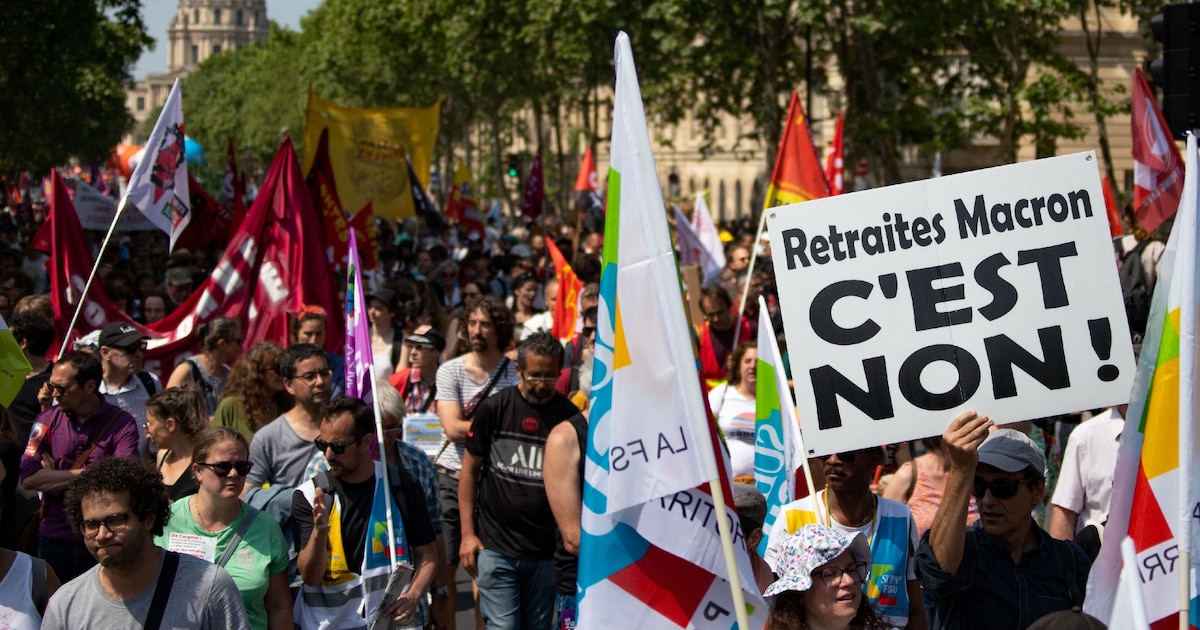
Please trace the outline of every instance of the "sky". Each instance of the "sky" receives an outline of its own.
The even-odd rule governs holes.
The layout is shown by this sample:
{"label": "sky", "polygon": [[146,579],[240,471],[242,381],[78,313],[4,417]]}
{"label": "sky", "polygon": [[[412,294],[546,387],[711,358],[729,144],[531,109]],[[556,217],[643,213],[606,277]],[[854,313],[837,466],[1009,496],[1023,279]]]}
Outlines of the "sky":
{"label": "sky", "polygon": [[[178,9],[178,0],[143,0],[142,13],[149,33],[155,40],[155,48],[144,53],[135,66],[133,74],[135,79],[140,79],[151,73],[165,72],[167,60],[167,33],[171,19]],[[273,20],[285,27],[295,30],[299,30],[300,19],[319,4],[322,0],[266,0],[268,19]]]}

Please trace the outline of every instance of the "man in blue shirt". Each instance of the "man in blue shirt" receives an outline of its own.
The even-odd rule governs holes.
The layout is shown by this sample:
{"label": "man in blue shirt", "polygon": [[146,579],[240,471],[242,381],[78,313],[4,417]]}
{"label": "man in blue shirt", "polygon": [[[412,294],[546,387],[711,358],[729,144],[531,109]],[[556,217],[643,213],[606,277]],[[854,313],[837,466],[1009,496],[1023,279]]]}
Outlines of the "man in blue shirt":
{"label": "man in blue shirt", "polygon": [[[993,421],[970,410],[955,418],[942,437],[950,452],[951,463],[943,499],[930,531],[924,536],[917,554],[917,574],[935,611],[932,627],[951,629],[1024,629],[1045,614],[1082,605],[1091,562],[1075,543],[1053,539],[1032,519],[1031,510],[1045,498],[1045,456],[1032,440],[1011,428],[992,431]],[[969,529],[964,526],[969,495],[977,498],[981,519]]]}

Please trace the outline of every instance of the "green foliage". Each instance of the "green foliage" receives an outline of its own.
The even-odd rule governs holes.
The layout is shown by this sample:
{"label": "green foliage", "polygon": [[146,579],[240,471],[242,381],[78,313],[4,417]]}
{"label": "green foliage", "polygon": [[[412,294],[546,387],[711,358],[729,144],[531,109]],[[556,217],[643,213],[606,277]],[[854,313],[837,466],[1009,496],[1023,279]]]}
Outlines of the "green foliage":
{"label": "green foliage", "polygon": [[0,68],[0,121],[0,174],[26,170],[41,172],[76,157],[87,160],[104,158],[134,123],[125,106],[125,89],[132,84],[130,69],[143,50],[153,45],[139,14],[140,0],[39,0],[32,2],[5,1],[0,4]]}

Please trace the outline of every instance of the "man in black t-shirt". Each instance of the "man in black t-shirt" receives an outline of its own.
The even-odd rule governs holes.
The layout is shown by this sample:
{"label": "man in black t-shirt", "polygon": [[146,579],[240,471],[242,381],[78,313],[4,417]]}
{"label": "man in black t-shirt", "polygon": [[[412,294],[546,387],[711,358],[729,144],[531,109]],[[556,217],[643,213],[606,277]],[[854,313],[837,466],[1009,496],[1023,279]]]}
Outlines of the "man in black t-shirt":
{"label": "man in black t-shirt", "polygon": [[[554,576],[555,522],[543,484],[542,463],[547,437],[554,426],[578,412],[573,404],[554,389],[564,359],[561,343],[545,332],[537,332],[522,342],[518,351],[518,373],[522,380],[516,385],[480,403],[466,442],[459,488],[460,511],[463,516],[460,558],[463,567],[475,577],[479,590],[480,611],[489,629],[550,628],[555,596]],[[475,520],[465,517],[475,513]]]}

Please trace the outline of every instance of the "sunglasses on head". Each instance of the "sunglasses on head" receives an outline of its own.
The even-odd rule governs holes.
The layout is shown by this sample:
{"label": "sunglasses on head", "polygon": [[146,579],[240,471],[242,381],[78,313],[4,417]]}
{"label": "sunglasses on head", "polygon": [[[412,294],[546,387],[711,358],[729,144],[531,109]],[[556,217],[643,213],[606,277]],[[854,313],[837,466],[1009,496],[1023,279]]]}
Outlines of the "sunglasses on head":
{"label": "sunglasses on head", "polygon": [[210,468],[216,475],[223,478],[228,476],[232,471],[236,470],[239,476],[246,476],[250,471],[253,463],[243,460],[238,461],[224,461],[209,463],[205,462],[198,465]]}
{"label": "sunglasses on head", "polygon": [[981,478],[975,477],[973,483],[973,495],[978,498],[983,498],[989,489],[993,496],[999,499],[1007,499],[1012,497],[1016,494],[1020,484],[1025,483],[1032,484],[1038,480],[1035,478],[1013,479],[1000,479],[989,482]]}
{"label": "sunglasses on head", "polygon": [[342,455],[351,443],[341,442],[328,442],[319,437],[313,440],[313,442],[317,449],[323,454],[327,449],[331,449],[336,455]]}

